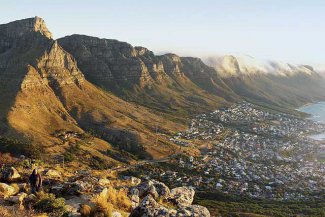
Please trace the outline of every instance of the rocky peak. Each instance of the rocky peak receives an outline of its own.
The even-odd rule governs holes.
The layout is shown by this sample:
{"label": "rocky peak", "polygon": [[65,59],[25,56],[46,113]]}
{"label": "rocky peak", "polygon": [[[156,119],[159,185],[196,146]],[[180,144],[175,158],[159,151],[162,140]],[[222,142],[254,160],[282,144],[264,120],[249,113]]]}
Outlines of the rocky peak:
{"label": "rocky peak", "polygon": [[13,38],[20,37],[25,34],[27,33],[34,32],[38,32],[50,39],[52,39],[52,35],[50,31],[47,28],[45,23],[43,19],[39,17],[35,17],[33,18],[29,18],[21,20],[14,21],[9,23],[0,25],[0,34],[3,34],[8,37]]}
{"label": "rocky peak", "polygon": [[76,83],[78,85],[84,82],[84,76],[78,68],[75,60],[70,54],[63,50],[61,46],[58,45],[57,41],[54,41],[52,45],[39,60],[37,67],[41,73],[42,77],[47,77],[51,81],[55,81],[55,84],[63,85]]}
{"label": "rocky peak", "polygon": [[140,56],[152,56],[154,55],[153,52],[148,49],[144,47],[137,46],[133,48],[137,51],[137,55]]}
{"label": "rocky peak", "polygon": [[182,64],[181,59],[178,55],[169,53],[158,57],[162,62],[164,66],[165,71],[168,75],[175,76],[183,76],[185,75],[181,72]]}

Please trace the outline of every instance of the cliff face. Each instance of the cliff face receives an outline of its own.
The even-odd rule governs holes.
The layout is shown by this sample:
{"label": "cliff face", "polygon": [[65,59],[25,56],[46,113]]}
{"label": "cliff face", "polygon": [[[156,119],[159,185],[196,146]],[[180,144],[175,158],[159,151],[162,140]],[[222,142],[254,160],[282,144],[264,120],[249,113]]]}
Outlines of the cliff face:
{"label": "cliff face", "polygon": [[[272,62],[262,65],[250,59],[245,61],[234,56],[226,56],[220,59],[209,58],[210,67],[200,59],[191,57],[180,57],[174,54],[168,54],[157,56],[147,48],[139,47],[134,47],[127,43],[114,40],[102,39],[81,35],[73,35],[59,39],[59,44],[76,58],[79,66],[91,82],[128,100],[137,102],[148,107],[161,110],[168,113],[185,115],[212,110],[218,106],[244,99],[259,103],[265,103],[280,106],[298,106],[307,102],[324,99],[324,85],[310,67],[302,66],[283,65]],[[268,70],[277,71],[277,73],[268,73]]]}
{"label": "cliff face", "polygon": [[[132,139],[133,148],[126,151],[142,151],[142,156],[160,157],[170,153],[175,147],[167,140],[160,141],[160,146],[152,147],[150,142],[154,137],[154,126],[158,123],[162,126],[162,130],[166,132],[175,130],[182,126],[163,119],[144,108],[126,102],[110,94],[99,89],[85,79],[74,58],[61,47],[56,41],[52,40],[50,34],[42,20],[38,18],[32,18],[27,20],[17,21],[0,26],[0,42],[0,98],[3,99],[0,104],[0,114],[1,122],[0,127],[1,135],[18,138],[19,139],[26,138],[50,150],[54,148],[56,152],[63,152],[69,144],[62,146],[52,146],[60,143],[60,139],[54,136],[55,132],[62,129],[82,133],[86,131],[92,131],[101,138],[93,148],[96,155],[103,156],[95,150],[106,150],[112,147],[108,144],[111,142],[118,146]],[[134,60],[133,66],[124,61],[122,65],[133,72],[136,81],[140,84],[147,84],[147,73],[143,68],[143,63]],[[127,46],[118,47],[117,50],[122,50],[121,55],[138,55],[136,49],[128,50]],[[109,53],[104,52],[101,54],[110,57]]]}
{"label": "cliff face", "polygon": [[[86,78],[93,83],[122,97],[127,99],[144,105],[148,107],[158,109],[168,113],[189,113],[206,111],[214,109],[217,105],[228,103],[223,98],[228,90],[225,91],[226,86],[218,76],[214,69],[193,58],[182,58],[174,54],[168,54],[157,56],[151,51],[142,47],[134,47],[127,43],[114,40],[102,39],[81,35],[73,35],[62,38],[58,40],[59,44],[76,58],[78,65],[84,73]],[[202,78],[214,74],[213,85],[206,87]],[[228,99],[233,98],[230,92]]]}

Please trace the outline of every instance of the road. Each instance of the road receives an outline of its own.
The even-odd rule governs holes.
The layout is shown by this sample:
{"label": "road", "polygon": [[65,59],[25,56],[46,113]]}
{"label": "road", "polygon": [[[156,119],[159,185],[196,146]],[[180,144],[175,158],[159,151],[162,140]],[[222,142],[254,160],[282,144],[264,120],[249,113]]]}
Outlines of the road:
{"label": "road", "polygon": [[135,164],[126,166],[120,166],[110,169],[111,171],[115,171],[120,172],[131,169],[132,168],[136,168],[138,166],[149,164],[159,163],[166,162],[173,158],[174,157],[178,155],[176,154],[172,154],[174,155],[171,155],[165,158],[154,160],[148,160],[140,161]]}

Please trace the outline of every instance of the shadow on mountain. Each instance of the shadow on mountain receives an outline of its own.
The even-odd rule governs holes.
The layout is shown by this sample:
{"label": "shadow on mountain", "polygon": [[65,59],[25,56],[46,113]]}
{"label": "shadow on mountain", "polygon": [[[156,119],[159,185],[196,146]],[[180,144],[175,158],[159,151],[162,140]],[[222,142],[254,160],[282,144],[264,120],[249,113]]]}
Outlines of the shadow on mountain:
{"label": "shadow on mountain", "polygon": [[44,37],[38,32],[33,32],[25,33],[23,38],[18,35],[10,35],[3,26],[0,26],[0,87],[1,85],[0,97],[1,101],[0,106],[0,133],[16,137],[19,133],[9,126],[8,117],[9,113],[15,105],[17,93],[21,90],[22,83],[24,80],[28,71],[28,66],[31,65],[36,64],[36,60],[41,56],[48,47],[50,39]]}

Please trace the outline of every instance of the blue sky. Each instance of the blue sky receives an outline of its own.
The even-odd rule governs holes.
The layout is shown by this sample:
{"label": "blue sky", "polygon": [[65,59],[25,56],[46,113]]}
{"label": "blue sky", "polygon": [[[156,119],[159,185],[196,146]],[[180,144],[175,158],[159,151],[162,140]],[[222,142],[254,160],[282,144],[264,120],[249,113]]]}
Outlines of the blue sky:
{"label": "blue sky", "polygon": [[150,0],[126,0],[106,1],[94,0],[90,1],[78,0],[35,0],[31,1],[1,0],[1,8],[0,23],[5,23],[19,19],[36,16],[42,17],[55,38],[76,33],[121,40],[136,45],[144,46],[157,53],[172,52],[182,55],[201,56],[228,54],[244,54],[253,56],[259,59],[265,59],[280,60],[293,63],[311,64],[316,65],[321,64],[325,65],[325,1],[317,0],[222,0]]}

